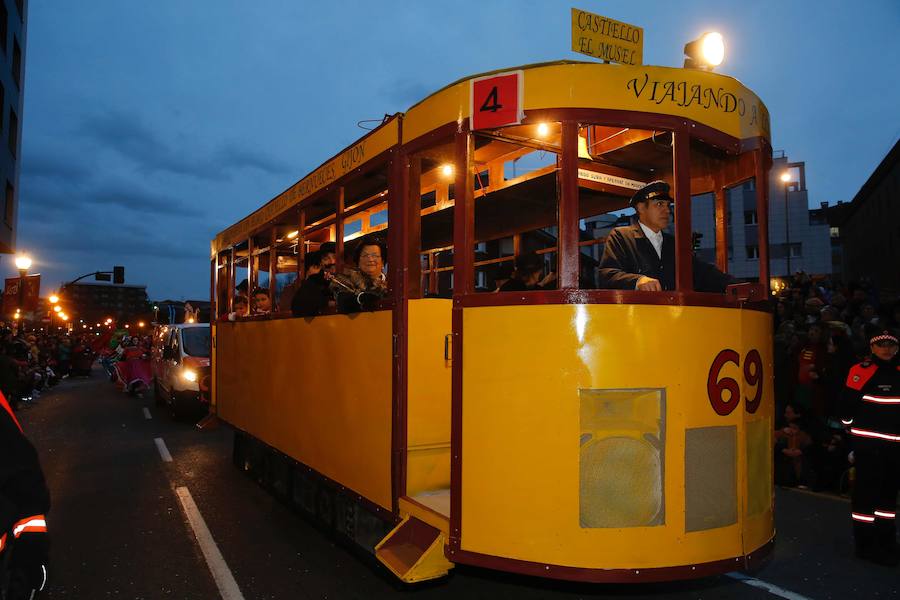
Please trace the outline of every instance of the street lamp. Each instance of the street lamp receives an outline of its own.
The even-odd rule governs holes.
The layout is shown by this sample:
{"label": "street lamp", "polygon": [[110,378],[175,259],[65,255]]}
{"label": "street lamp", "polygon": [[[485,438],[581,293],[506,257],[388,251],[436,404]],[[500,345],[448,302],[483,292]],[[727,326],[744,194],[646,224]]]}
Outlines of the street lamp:
{"label": "street lamp", "polygon": [[786,257],[787,277],[792,278],[791,259],[791,251],[789,229],[788,189],[789,182],[791,181],[791,176],[789,171],[785,171],[781,174],[780,178],[783,183],[785,214],[785,237]]}
{"label": "street lamp", "polygon": [[[28,270],[32,264],[32,260],[26,255],[18,255],[14,261],[16,266],[19,271],[20,281],[19,283],[18,304],[20,311],[24,306],[24,288]],[[23,332],[25,324],[23,318],[19,323],[19,333]]]}

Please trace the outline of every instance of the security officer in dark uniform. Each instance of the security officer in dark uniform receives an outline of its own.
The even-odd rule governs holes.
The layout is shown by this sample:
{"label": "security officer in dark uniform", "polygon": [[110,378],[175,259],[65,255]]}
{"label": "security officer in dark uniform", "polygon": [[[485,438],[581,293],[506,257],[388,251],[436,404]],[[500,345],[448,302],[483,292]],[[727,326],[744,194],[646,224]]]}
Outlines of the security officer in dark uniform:
{"label": "security officer in dark uniform", "polygon": [[859,558],[880,564],[894,566],[900,561],[896,536],[896,502],[900,477],[900,364],[898,360],[898,339],[895,333],[884,330],[868,328],[871,357],[852,367],[849,372],[841,403],[842,421],[852,436],[856,475],[851,507],[856,553]]}
{"label": "security officer in dark uniform", "polygon": [[0,597],[4,600],[33,600],[45,586],[47,578],[48,541],[46,515],[49,509],[49,494],[35,449],[25,436],[19,423],[4,396],[0,393]]}
{"label": "security officer in dark uniform", "polygon": [[[676,250],[674,236],[664,231],[671,219],[671,206],[670,185],[662,181],[653,181],[637,191],[630,200],[630,205],[635,209],[637,219],[632,225],[615,228],[608,236],[599,266],[600,288],[606,288],[650,291],[675,290],[675,260]],[[723,293],[731,278],[714,267],[693,257],[694,290]]]}

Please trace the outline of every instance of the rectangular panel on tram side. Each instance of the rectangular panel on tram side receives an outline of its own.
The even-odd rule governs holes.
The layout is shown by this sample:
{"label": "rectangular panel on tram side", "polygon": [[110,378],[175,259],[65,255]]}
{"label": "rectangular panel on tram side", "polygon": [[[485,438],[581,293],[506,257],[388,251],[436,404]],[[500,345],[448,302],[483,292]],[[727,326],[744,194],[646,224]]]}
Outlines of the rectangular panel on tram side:
{"label": "rectangular panel on tram side", "polygon": [[[466,359],[463,365],[461,550],[533,562],[594,569],[627,569],[699,564],[740,556],[763,545],[771,535],[771,504],[756,502],[756,514],[749,514],[746,501],[747,467],[746,422],[770,418],[770,408],[747,416],[742,399],[728,415],[718,415],[709,402],[707,384],[711,364],[722,349],[733,348],[741,357],[740,366],[728,362],[718,375],[741,381],[747,344],[763,343],[771,325],[769,313],[712,307],[597,304],[477,307],[463,309],[463,335]],[[596,481],[598,489],[584,491],[580,484],[585,437],[580,425],[582,403],[594,392],[633,390],[641,402],[623,413],[635,417],[594,433],[602,442],[632,440],[619,449],[636,462],[631,468],[617,469]],[[685,467],[686,443],[718,443],[726,440],[732,460],[715,463],[729,483],[725,497],[710,499],[703,492],[717,482],[701,476],[686,487],[686,477],[701,470]],[[599,501],[606,512],[595,523],[585,523],[584,499]],[[646,514],[632,512],[654,497],[661,502],[658,513],[648,504]],[[654,419],[651,404],[663,416],[659,429],[646,428]],[[771,404],[771,385],[763,382],[764,406]],[[645,401],[652,390],[660,390],[656,404]],[[759,348],[762,363],[770,366],[770,354]],[[637,450],[659,448],[659,453],[645,456]],[[757,467],[752,481],[767,475]],[[528,351],[538,339],[541,352]],[[741,390],[749,395],[751,388],[741,383]],[[521,544],[526,529],[529,544]],[[637,467],[649,469],[642,477]]]}
{"label": "rectangular panel on tram side", "polygon": [[390,310],[350,315],[326,315],[309,319],[299,318],[217,324],[217,410],[222,419],[388,510],[392,507],[391,479],[392,383],[392,318]]}

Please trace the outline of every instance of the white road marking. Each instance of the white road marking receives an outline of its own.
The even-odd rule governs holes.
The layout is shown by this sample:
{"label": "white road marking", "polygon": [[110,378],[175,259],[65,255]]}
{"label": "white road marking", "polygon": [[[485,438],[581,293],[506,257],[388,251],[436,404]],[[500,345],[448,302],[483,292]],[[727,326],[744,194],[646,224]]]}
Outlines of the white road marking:
{"label": "white road marking", "polygon": [[734,572],[726,573],[726,576],[748,585],[762,589],[773,595],[778,596],[787,600],[810,600],[810,598],[797,593],[786,590],[775,585],[746,575],[742,573]]}
{"label": "white road marking", "polygon": [[223,600],[245,600],[231,572],[209,530],[187,487],[182,486],[175,489],[186,515]]}
{"label": "white road marking", "polygon": [[161,457],[164,462],[172,462],[172,457],[165,444],[162,438],[153,438],[158,450]]}
{"label": "white road marking", "polygon": [[152,419],[151,413],[150,413],[148,408],[147,407],[143,407],[143,413],[144,417],[148,420]]}

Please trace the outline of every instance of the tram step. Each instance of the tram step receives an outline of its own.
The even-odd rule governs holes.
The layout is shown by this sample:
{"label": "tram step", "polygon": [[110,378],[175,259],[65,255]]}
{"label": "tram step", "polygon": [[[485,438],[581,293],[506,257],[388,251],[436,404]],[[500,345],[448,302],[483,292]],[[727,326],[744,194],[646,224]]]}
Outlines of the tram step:
{"label": "tram step", "polygon": [[445,536],[441,531],[408,514],[375,548],[376,557],[401,580],[407,583],[413,583],[442,577],[454,566],[444,557]]}

